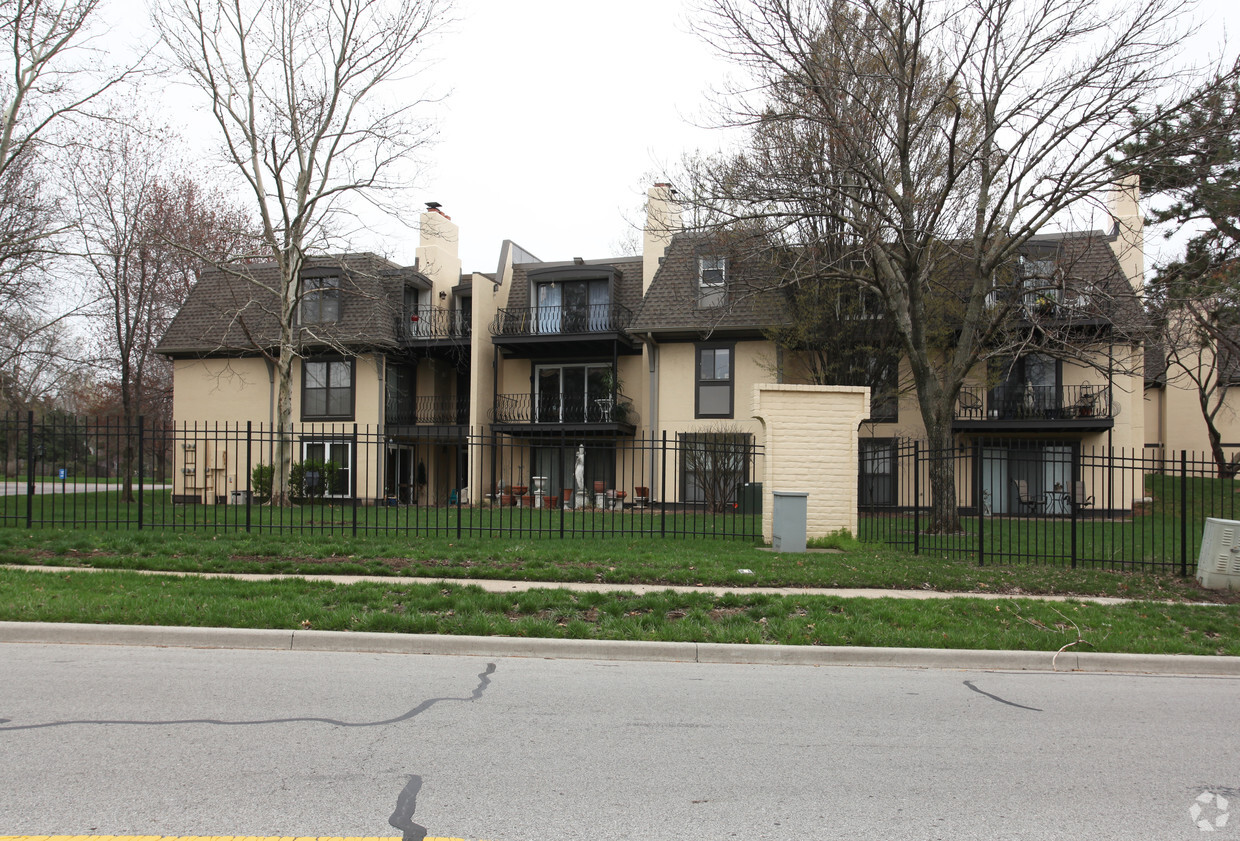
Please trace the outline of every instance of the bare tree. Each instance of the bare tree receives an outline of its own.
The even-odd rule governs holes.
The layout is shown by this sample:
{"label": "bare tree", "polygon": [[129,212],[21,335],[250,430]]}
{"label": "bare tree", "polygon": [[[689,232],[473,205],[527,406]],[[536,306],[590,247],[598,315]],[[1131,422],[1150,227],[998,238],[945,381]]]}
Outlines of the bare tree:
{"label": "bare tree", "polygon": [[[699,27],[705,37],[749,72],[744,84],[723,92],[728,124],[749,129],[749,142],[739,154],[692,162],[685,187],[704,224],[741,225],[759,230],[772,246],[826,256],[836,275],[879,293],[907,360],[930,447],[950,450],[954,409],[962,384],[1010,323],[1012,311],[1031,290],[1015,267],[1022,251],[1038,233],[1097,197],[1116,180],[1107,156],[1136,130],[1128,115],[1167,92],[1180,70],[1172,64],[1183,0],[1139,0],[1134,4],[1049,0],[709,0]],[[948,460],[939,459],[931,477],[934,530],[959,529],[954,477]],[[794,265],[782,282],[798,281]]]}
{"label": "bare tree", "polygon": [[[220,263],[247,252],[252,243],[245,214],[182,176],[174,175],[176,139],[165,129],[144,125],[114,123],[96,133],[96,149],[80,152],[69,171],[75,231],[85,266],[85,287],[92,301],[87,308],[99,347],[104,380],[115,380],[115,393],[123,423],[129,429],[167,393],[169,361],[155,354],[155,345],[187,295],[201,263],[198,254]],[[132,501],[132,449],[122,452],[125,501]]]}
{"label": "bare tree", "polygon": [[[4,60],[0,62],[0,312],[0,365],[9,371],[24,370],[18,379],[38,378],[38,372],[64,364],[62,326],[65,313],[49,313],[48,263],[62,251],[56,237],[65,229],[51,175],[53,165],[65,148],[78,145],[77,131],[85,121],[99,116],[96,104],[105,92],[136,75],[141,56],[130,67],[112,67],[93,43],[99,0],[7,0],[0,9],[0,38],[4,45]],[[38,354],[56,349],[56,358],[40,359]]]}
{"label": "bare tree", "polygon": [[[277,348],[260,348],[276,368],[278,388],[276,414],[282,430],[290,423],[292,410],[292,366],[303,344],[296,317],[301,296],[300,272],[309,250],[323,247],[334,216],[347,211],[347,198],[373,199],[380,192],[397,186],[398,166],[429,139],[427,128],[415,119],[420,101],[406,90],[390,91],[393,83],[407,80],[423,42],[446,17],[449,0],[263,0],[257,2],[190,0],[165,0],[157,8],[154,20],[176,63],[208,99],[228,163],[245,181],[259,217],[264,251],[279,267],[277,285],[261,290],[277,303],[280,332]],[[284,505],[292,450],[277,435],[275,503]]]}

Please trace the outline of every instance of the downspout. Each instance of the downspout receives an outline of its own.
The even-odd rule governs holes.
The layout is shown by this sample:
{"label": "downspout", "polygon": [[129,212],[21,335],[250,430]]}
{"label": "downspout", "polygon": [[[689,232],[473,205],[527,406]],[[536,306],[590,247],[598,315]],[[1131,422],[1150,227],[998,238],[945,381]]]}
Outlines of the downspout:
{"label": "downspout", "polygon": [[[648,331],[640,337],[647,349],[649,378],[648,395],[648,409],[650,416],[650,433],[652,446],[648,447],[650,459],[650,477],[658,476],[656,464],[657,451],[653,444],[659,424],[658,399],[658,345],[651,332]],[[663,488],[655,488],[650,491],[652,499],[656,493],[662,497]]]}
{"label": "downspout", "polygon": [[274,428],[275,423],[274,420],[274,410],[276,395],[276,387],[275,383],[276,379],[276,370],[272,360],[269,356],[264,356],[264,360],[269,376],[269,417],[268,426]]}

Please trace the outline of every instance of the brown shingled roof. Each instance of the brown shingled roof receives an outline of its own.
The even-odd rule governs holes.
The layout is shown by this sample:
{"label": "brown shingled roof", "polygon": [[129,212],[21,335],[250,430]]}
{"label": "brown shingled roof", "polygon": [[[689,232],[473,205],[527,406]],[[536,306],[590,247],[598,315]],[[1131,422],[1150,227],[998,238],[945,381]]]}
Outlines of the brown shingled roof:
{"label": "brown shingled roof", "polygon": [[727,273],[727,300],[724,306],[702,308],[698,307],[698,256],[728,256],[728,249],[712,246],[712,239],[680,233],[674,237],[630,326],[630,332],[668,333],[706,335],[714,333],[759,333],[787,322],[786,297],[782,291],[769,288],[770,284],[765,279],[747,272],[743,261],[730,258]]}
{"label": "brown shingled roof", "polygon": [[[278,279],[278,268],[272,263],[206,270],[169,326],[156,351],[170,356],[193,355],[237,355],[277,347],[279,335],[278,302],[273,290]],[[373,254],[344,254],[306,260],[305,271],[317,274],[338,269],[340,280],[340,321],[330,324],[303,327],[302,341],[309,346],[394,346],[396,342],[396,317],[403,305],[402,291],[405,284],[429,289],[429,281],[413,268],[403,268]]]}

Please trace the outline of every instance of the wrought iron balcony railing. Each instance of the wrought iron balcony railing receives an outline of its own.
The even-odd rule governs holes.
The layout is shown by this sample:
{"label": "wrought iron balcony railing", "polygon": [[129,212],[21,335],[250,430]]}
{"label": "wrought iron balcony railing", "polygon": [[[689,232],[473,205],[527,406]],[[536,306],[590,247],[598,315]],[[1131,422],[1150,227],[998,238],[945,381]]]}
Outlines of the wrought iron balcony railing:
{"label": "wrought iron balcony railing", "polygon": [[550,306],[500,309],[491,325],[491,333],[495,336],[521,336],[617,332],[627,327],[632,320],[632,311],[619,304],[612,303],[580,306]]}
{"label": "wrought iron balcony railing", "polygon": [[531,396],[527,393],[498,395],[492,415],[495,423],[522,424],[621,424],[636,425],[638,420],[636,411],[631,400],[622,394],[613,399],[605,395],[572,393]]}
{"label": "wrought iron balcony railing", "polygon": [[469,421],[469,399],[465,398],[424,396],[411,399],[407,398],[402,399],[388,396],[386,410],[386,421],[388,425],[467,425]]}
{"label": "wrought iron balcony railing", "polygon": [[398,323],[398,334],[403,340],[412,341],[434,339],[468,338],[472,332],[467,313],[442,307],[419,307],[405,313]]}
{"label": "wrought iron balcony railing", "polygon": [[988,389],[980,386],[964,386],[957,399],[955,418],[959,420],[992,421],[1039,420],[1109,419],[1115,415],[1109,388],[1085,385],[1059,387],[1026,385],[1017,387],[1001,386]]}

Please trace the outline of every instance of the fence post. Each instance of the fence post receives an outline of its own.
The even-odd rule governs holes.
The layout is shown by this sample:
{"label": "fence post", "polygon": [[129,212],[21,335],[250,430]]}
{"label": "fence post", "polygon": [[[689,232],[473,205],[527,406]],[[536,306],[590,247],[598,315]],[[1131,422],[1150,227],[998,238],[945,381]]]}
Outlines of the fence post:
{"label": "fence post", "polygon": [[26,527],[31,528],[33,519],[33,499],[35,491],[34,452],[34,427],[33,423],[34,415],[33,411],[29,409],[27,420],[27,488],[26,513]]}
{"label": "fence post", "polygon": [[972,476],[974,489],[974,497],[978,515],[978,566],[984,566],[985,558],[985,513],[983,479],[982,451],[980,442],[974,441],[972,450],[973,462]]}
{"label": "fence post", "polygon": [[661,537],[666,537],[666,469],[667,447],[667,429],[662,430],[662,440],[660,478],[659,489],[660,493],[661,525]]}
{"label": "fence post", "polygon": [[[245,529],[247,533],[251,531],[251,509],[253,488],[252,485],[252,421],[247,421],[246,438],[246,475],[245,479],[246,495],[245,524]],[[274,480],[274,469],[273,471],[273,482]]]}
{"label": "fence post", "polygon": [[913,540],[913,551],[915,556],[919,554],[920,518],[920,449],[919,442],[915,440],[913,444],[913,497],[912,501],[914,517]]}
{"label": "fence post", "polygon": [[137,458],[137,475],[138,493],[137,497],[138,511],[138,520],[137,529],[142,531],[144,523],[144,513],[143,496],[144,484],[143,480],[144,466],[143,454],[145,441],[144,436],[144,416],[138,415],[137,422],[138,453]]}
{"label": "fence post", "polygon": [[1076,497],[1077,482],[1080,481],[1080,463],[1081,451],[1080,442],[1072,444],[1072,462],[1070,474],[1071,484],[1069,490],[1069,505],[1071,521],[1070,532],[1070,538],[1071,546],[1070,550],[1071,566],[1074,570],[1077,566],[1078,516],[1078,507]]}
{"label": "fence post", "polygon": [[352,426],[352,468],[350,472],[350,477],[352,504],[352,536],[357,537],[358,515],[358,495],[357,491],[358,485],[357,476],[360,466],[358,439],[358,425],[355,421]]}
{"label": "fence post", "polygon": [[1187,461],[1187,450],[1181,450],[1181,462],[1180,466],[1181,480],[1180,508],[1181,530],[1181,565],[1180,573],[1183,578],[1188,576],[1188,488]]}

